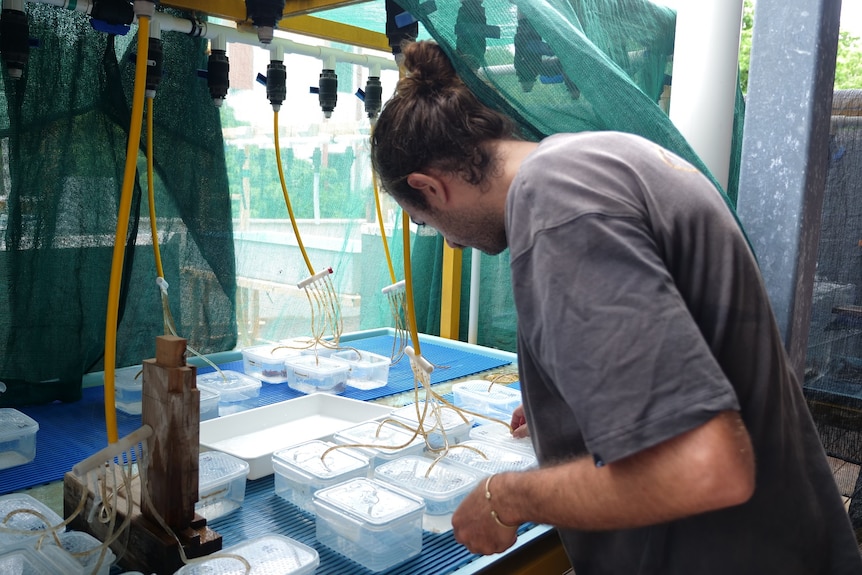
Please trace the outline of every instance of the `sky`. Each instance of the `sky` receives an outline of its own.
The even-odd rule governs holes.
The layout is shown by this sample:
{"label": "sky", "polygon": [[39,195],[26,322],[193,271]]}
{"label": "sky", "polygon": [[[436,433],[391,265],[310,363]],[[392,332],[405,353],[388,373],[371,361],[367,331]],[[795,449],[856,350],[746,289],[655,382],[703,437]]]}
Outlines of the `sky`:
{"label": "sky", "polygon": [[[862,37],[862,0],[843,0],[842,5],[840,21],[840,30],[851,32],[855,36]],[[683,1],[700,1],[698,0],[651,0],[658,4],[662,4],[676,8],[680,6]]]}

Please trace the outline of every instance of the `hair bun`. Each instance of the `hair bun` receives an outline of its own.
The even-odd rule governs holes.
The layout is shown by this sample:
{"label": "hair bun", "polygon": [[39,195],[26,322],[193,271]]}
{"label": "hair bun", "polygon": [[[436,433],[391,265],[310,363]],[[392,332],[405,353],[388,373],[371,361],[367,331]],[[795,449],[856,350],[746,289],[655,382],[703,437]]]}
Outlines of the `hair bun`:
{"label": "hair bun", "polygon": [[418,95],[429,95],[437,93],[460,83],[454,68],[449,59],[438,44],[433,41],[427,40],[407,43],[402,48],[405,76],[399,83],[399,92],[408,91]]}

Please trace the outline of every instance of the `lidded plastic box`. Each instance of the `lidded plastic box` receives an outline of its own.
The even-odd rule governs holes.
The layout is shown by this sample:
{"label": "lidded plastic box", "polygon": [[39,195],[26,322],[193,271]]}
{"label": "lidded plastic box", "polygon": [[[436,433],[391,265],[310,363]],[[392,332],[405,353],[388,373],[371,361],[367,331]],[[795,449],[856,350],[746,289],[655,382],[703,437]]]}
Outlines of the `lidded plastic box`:
{"label": "lidded plastic box", "polygon": [[[82,569],[81,573],[85,575],[109,575],[116,557],[110,548],[106,547],[100,564],[100,558],[102,551],[102,542],[90,534],[82,531],[67,531],[58,535],[62,548],[69,554],[71,558],[79,563]],[[46,538],[45,542],[53,542],[52,538]]]}
{"label": "lidded plastic box", "polygon": [[373,571],[382,571],[419,554],[422,548],[422,521],[425,505],[422,499],[376,480],[365,478],[355,478],[318,491],[314,494],[314,505],[317,513],[316,526],[316,536],[320,543]]}
{"label": "lidded plastic box", "polygon": [[287,371],[284,362],[286,358],[299,356],[301,351],[286,344],[256,346],[242,350],[244,373],[263,382],[275,384],[288,382]]}
{"label": "lidded plastic box", "polygon": [[230,370],[222,370],[197,376],[197,386],[201,389],[205,389],[219,393],[219,415],[221,416],[246,410],[257,406],[261,385],[260,381],[242,373]]}
{"label": "lidded plastic box", "polygon": [[453,513],[460,503],[479,481],[480,476],[470,470],[442,459],[438,460],[420,456],[406,456],[395,459],[377,467],[374,472],[374,478],[380,480],[421,497],[425,502],[426,508],[425,515],[444,515]]}
{"label": "lidded plastic box", "polygon": [[350,366],[342,360],[311,355],[302,355],[286,359],[285,364],[287,371],[288,385],[293,389],[308,394],[319,392],[338,394],[342,393],[345,389]]}
{"label": "lidded plastic box", "polygon": [[198,500],[195,505],[195,512],[210,521],[223,516],[241,507],[244,500],[246,488],[246,480],[249,473],[249,464],[243,460],[222,452],[214,451],[200,452],[199,459],[199,483]]}
{"label": "lidded plastic box", "polygon": [[199,388],[200,404],[200,421],[204,421],[216,418],[219,416],[219,410],[220,394],[217,392],[207,388]]}
{"label": "lidded plastic box", "polygon": [[517,389],[504,385],[496,384],[486,380],[469,380],[453,384],[452,389],[455,405],[462,408],[476,413],[508,422],[511,418],[512,413],[522,402],[521,392]]}
{"label": "lidded plastic box", "polygon": [[314,515],[313,493],[319,489],[331,486],[351,478],[367,476],[370,470],[368,459],[354,450],[346,448],[332,449],[322,460],[321,455],[337,444],[319,440],[311,440],[273,453],[272,460],[274,474],[274,488],[277,495]]}
{"label": "lidded plastic box", "polygon": [[503,472],[524,470],[535,466],[537,462],[536,456],[521,450],[509,449],[495,443],[472,440],[468,440],[457,446],[451,446],[446,458],[453,463],[465,466],[485,476]]}
{"label": "lidded plastic box", "polygon": [[[211,558],[201,562],[188,564],[176,571],[175,575],[307,575],[315,572],[319,564],[319,556],[316,550],[291,538],[276,534],[271,534],[248,540],[214,553]],[[242,556],[252,567],[248,573],[242,562],[234,558],[222,556],[228,554]]]}
{"label": "lidded plastic box", "polygon": [[531,454],[535,453],[530,437],[518,438],[514,437],[507,426],[494,422],[490,422],[485,424],[475,426],[470,431],[469,436],[471,440],[484,441],[499,444],[509,449],[517,449]]}
{"label": "lidded plastic box", "polygon": [[375,389],[387,385],[391,358],[365,351],[352,349],[346,349],[334,353],[332,357],[346,361],[349,365],[350,369],[347,380],[347,385],[354,388],[364,390]]}
{"label": "lidded plastic box", "polygon": [[67,552],[54,545],[47,544],[38,550],[29,544],[18,543],[9,547],[0,549],[0,573],[7,575],[76,575],[84,572],[81,565]]}
{"label": "lidded plastic box", "polygon": [[17,409],[9,408],[0,408],[0,469],[3,469],[31,462],[35,458],[36,450],[36,437],[40,426],[36,421]]}
{"label": "lidded plastic box", "polygon": [[417,428],[419,419],[423,418],[423,428],[427,436],[427,444],[433,448],[440,448],[447,444],[453,445],[469,438],[469,433],[474,421],[473,415],[459,412],[450,406],[436,405],[434,410],[430,404],[425,412],[425,402],[421,401],[393,411],[392,416],[405,423],[413,429]]}
{"label": "lidded plastic box", "polygon": [[[31,538],[46,535],[50,537],[51,529],[56,528],[57,533],[65,532],[65,526],[58,527],[64,519],[44,504],[29,495],[22,493],[13,493],[0,497],[0,527],[4,528],[0,533],[0,547]],[[23,511],[12,515],[8,515],[15,511]],[[9,516],[5,523],[2,521]]]}
{"label": "lidded plastic box", "polygon": [[142,368],[141,364],[119,368],[114,371],[115,405],[116,409],[127,414],[134,415],[139,415],[142,411],[142,385],[143,381]]}
{"label": "lidded plastic box", "polygon": [[420,436],[411,439],[412,434],[406,430],[392,423],[382,423],[378,421],[367,421],[336,432],[333,436],[333,440],[340,444],[355,445],[354,449],[359,451],[368,457],[372,468],[395,458],[407,455],[420,455],[425,447],[425,440]]}

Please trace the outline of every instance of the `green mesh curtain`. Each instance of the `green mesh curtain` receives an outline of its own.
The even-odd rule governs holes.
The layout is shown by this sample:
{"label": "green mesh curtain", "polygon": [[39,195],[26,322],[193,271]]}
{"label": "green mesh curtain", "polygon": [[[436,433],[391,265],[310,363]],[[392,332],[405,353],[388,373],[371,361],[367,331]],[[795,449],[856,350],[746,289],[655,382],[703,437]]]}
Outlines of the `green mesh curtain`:
{"label": "green mesh curtain", "polygon": [[[134,62],[129,56],[136,49],[135,28],[126,36],[111,36],[94,30],[85,16],[51,7],[27,4],[31,37],[38,39],[20,80],[11,80],[4,72],[0,106],[0,143],[4,160],[0,185],[0,378],[10,388],[0,398],[4,406],[80,398],[83,374],[102,369],[108,285],[130,117]],[[155,98],[155,198],[161,253],[179,335],[189,339],[189,344],[205,352],[232,348],[236,337],[234,263],[228,189],[218,112],[195,71],[205,65],[205,42],[170,33],[164,35],[165,77]],[[126,246],[117,341],[117,366],[132,365],[155,354],[154,338],[164,332],[149,225],[144,156],[141,152]]]}
{"label": "green mesh curtain", "polygon": [[[658,104],[666,83],[671,84],[675,23],[675,12],[646,0],[463,0],[459,2],[436,2],[417,0],[397,0],[407,13],[418,19],[433,39],[440,43],[453,61],[459,74],[484,103],[507,113],[516,120],[524,136],[536,140],[553,133],[592,130],[615,130],[639,134],[680,154],[711,177],[708,170]],[[481,256],[481,301],[478,343],[514,351],[515,316],[508,276],[508,253],[495,257]],[[741,90],[737,88],[733,144],[728,191],[724,195],[730,209],[735,209],[744,107]],[[440,289],[438,281],[427,284],[428,306],[417,305],[417,309],[428,309],[421,328],[434,334],[439,324]],[[476,255],[465,252],[465,260],[460,339],[466,339],[469,284],[469,260]],[[442,248],[442,238],[419,240],[415,248],[423,254],[438,254]],[[434,247],[422,247],[425,241],[435,241]]]}

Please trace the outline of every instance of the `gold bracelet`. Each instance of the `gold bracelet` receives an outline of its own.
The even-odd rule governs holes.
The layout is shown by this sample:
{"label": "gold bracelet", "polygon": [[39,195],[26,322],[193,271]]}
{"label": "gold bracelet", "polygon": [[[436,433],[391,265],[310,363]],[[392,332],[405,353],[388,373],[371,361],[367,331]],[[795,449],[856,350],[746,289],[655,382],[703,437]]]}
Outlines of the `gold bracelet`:
{"label": "gold bracelet", "polygon": [[[500,526],[504,528],[511,529],[518,529],[519,525],[509,525],[505,523],[500,520],[496,511],[492,509],[490,512],[490,514],[496,523]],[[485,487],[485,497],[490,506],[491,494],[489,488],[490,480],[494,477],[494,473],[486,478]]]}

